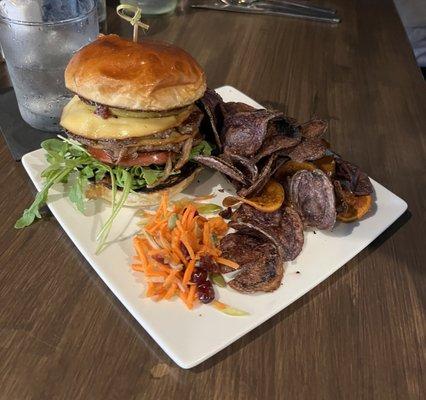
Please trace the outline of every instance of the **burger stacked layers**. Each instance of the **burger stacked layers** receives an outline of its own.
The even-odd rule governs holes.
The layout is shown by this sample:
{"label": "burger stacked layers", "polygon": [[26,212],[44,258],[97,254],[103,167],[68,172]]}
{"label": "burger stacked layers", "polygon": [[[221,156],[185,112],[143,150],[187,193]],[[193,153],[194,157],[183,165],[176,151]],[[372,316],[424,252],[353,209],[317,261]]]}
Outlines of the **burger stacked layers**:
{"label": "burger stacked layers", "polygon": [[[167,189],[173,194],[183,190],[193,179],[197,171],[196,164],[187,162],[193,157],[210,150],[208,143],[203,140],[199,128],[203,115],[194,103],[203,96],[206,89],[205,75],[197,62],[186,52],[169,44],[145,41],[138,43],[131,42],[114,35],[100,36],[96,41],[85,47],[72,58],[65,72],[65,85],[75,95],[64,109],[60,123],[70,138],[80,143],[93,158],[111,167],[125,169],[133,175],[132,192],[126,201],[127,205],[148,205],[158,203],[161,191]],[[89,197],[103,197],[111,200],[111,182],[107,175],[101,181],[93,182],[88,193]]]}

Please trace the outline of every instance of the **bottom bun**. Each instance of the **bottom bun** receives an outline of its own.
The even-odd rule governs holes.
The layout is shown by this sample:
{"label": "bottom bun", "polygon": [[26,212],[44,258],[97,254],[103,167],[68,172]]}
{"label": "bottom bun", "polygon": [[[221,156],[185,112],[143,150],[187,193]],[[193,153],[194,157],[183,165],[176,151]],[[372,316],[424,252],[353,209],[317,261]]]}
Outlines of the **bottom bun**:
{"label": "bottom bun", "polygon": [[[142,191],[129,193],[128,197],[124,205],[130,207],[142,207],[158,205],[160,203],[163,193],[167,191],[170,197],[171,198],[181,192],[189,186],[202,169],[197,167],[191,174],[174,185],[160,189],[156,191],[154,190],[147,192]],[[90,184],[85,194],[88,199],[95,199],[102,198],[112,203],[112,190],[108,187],[101,183]]]}

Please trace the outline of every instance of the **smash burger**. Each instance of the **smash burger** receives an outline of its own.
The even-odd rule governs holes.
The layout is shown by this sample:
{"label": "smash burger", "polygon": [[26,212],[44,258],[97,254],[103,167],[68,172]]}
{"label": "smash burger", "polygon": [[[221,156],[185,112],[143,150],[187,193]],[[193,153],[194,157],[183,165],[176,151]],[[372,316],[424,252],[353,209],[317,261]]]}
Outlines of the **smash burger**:
{"label": "smash burger", "polygon": [[[194,103],[203,96],[206,89],[205,74],[196,61],[185,51],[170,44],[148,41],[137,43],[125,40],[114,34],[100,37],[74,55],[65,71],[65,86],[76,95],[64,108],[60,124],[70,138],[83,145],[91,157],[111,167],[125,168],[133,177],[132,189],[124,204],[138,206],[158,204],[163,190],[168,190],[172,196],[181,191],[191,183],[199,169],[195,163],[189,163],[190,158],[208,150],[209,146],[204,142],[199,130],[203,114]],[[91,198],[101,197],[112,200],[111,179],[107,174],[102,180],[92,183],[86,195]]]}

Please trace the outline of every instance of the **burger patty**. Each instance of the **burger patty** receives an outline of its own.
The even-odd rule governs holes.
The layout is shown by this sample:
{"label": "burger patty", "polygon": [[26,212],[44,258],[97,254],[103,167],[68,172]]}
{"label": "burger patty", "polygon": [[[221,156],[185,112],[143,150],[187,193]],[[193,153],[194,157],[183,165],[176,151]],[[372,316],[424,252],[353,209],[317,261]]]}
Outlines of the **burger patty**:
{"label": "burger patty", "polygon": [[[182,124],[178,126],[149,136],[121,139],[90,139],[73,133],[68,131],[66,132],[69,137],[94,150],[92,154],[101,161],[113,164],[120,164],[120,161],[136,160],[143,153],[151,153],[166,152],[179,154],[187,141],[191,140],[192,146],[197,145],[202,140],[199,131],[199,127],[204,114],[196,107],[194,110]],[[175,135],[177,140],[171,143],[161,143],[161,140],[170,138]],[[148,139],[150,141],[158,139],[159,144],[146,143]],[[98,156],[101,150],[106,155],[103,160]]]}
{"label": "burger patty", "polygon": [[87,147],[88,152],[95,158],[100,161],[106,164],[112,165],[116,164],[125,167],[130,167],[135,165],[142,166],[159,165],[163,165],[167,163],[168,158],[172,156],[170,152],[164,151],[141,152],[133,154],[127,158],[125,157],[120,158],[115,164],[111,157],[105,150],[92,147]]}

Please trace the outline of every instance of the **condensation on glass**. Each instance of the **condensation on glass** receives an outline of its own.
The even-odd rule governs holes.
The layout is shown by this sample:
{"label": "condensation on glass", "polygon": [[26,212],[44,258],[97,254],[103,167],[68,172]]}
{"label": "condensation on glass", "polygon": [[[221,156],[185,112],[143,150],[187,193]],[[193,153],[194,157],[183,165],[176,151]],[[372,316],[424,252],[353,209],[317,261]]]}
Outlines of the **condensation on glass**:
{"label": "condensation on glass", "polygon": [[46,131],[57,131],[60,115],[63,107],[70,98],[70,94],[66,89],[64,83],[64,71],[72,55],[83,46],[96,39],[99,31],[96,2],[91,0],[0,0],[0,41],[8,69],[16,95],[21,115],[24,120],[34,128]]}

